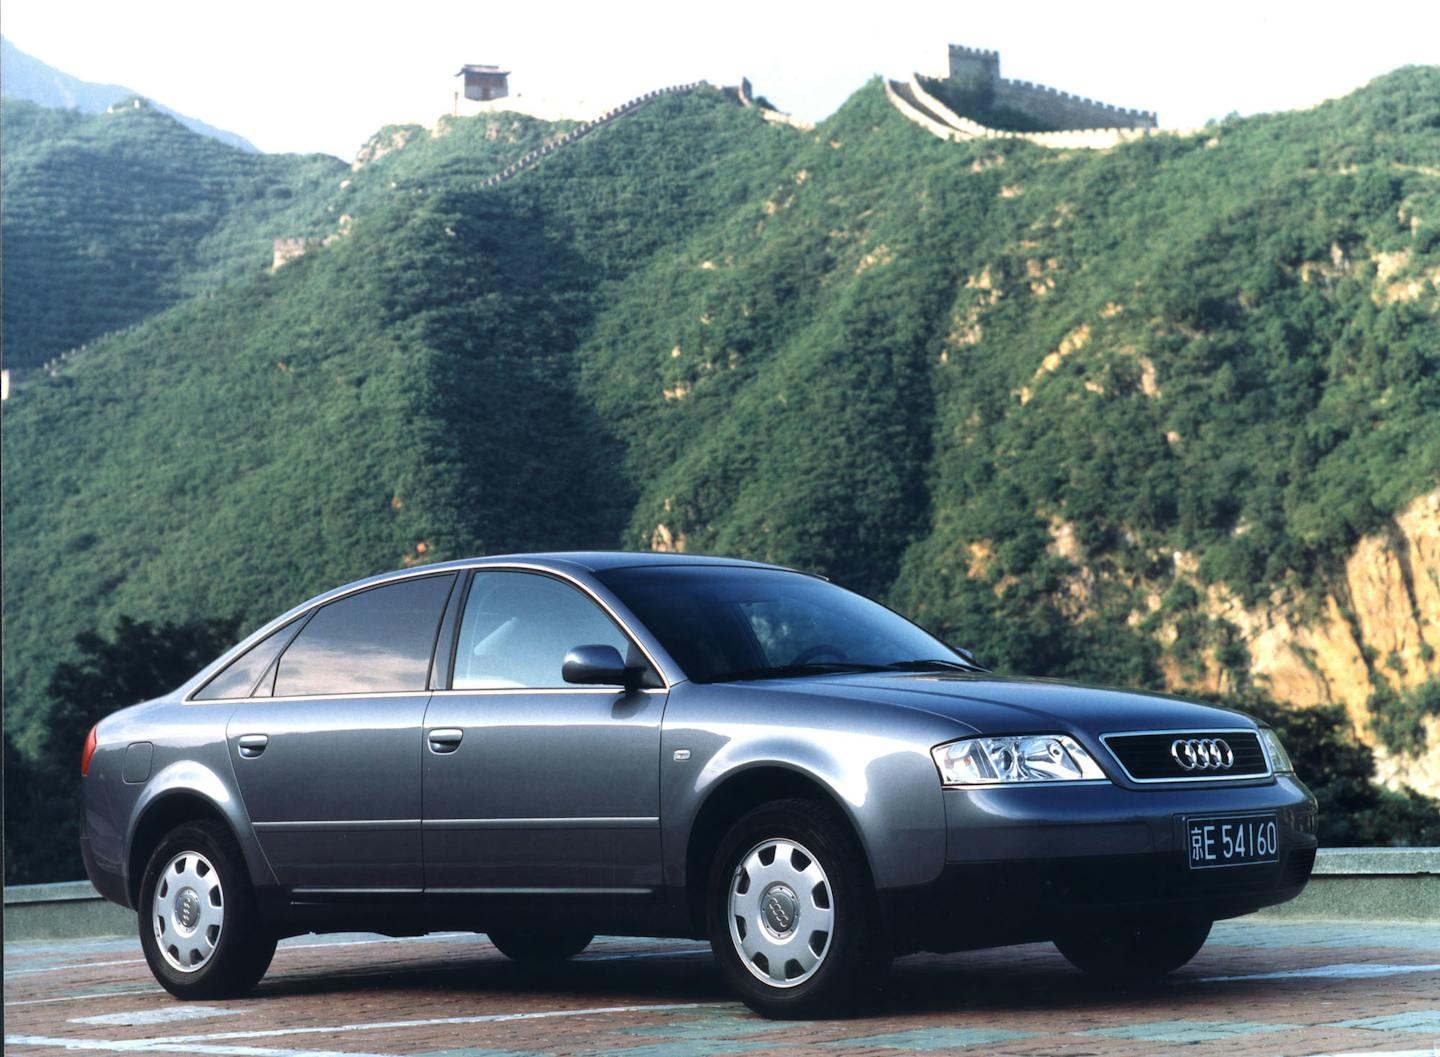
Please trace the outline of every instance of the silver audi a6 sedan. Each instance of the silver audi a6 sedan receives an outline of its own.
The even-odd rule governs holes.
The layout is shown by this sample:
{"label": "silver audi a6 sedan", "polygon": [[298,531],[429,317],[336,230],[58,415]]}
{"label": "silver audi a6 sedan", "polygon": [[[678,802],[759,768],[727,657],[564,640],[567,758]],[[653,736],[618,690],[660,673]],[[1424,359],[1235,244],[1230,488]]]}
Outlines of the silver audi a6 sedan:
{"label": "silver audi a6 sedan", "polygon": [[476,930],[512,959],[560,959],[579,953],[596,933],[708,938],[725,979],[753,1009],[772,1016],[811,1016],[861,1008],[895,955],[1049,940],[1087,973],[1154,976],[1184,965],[1203,945],[1212,922],[1294,898],[1306,883],[1315,857],[1315,804],[1273,733],[1242,714],[1170,697],[996,676],[888,609],[812,575],[739,560],[632,553],[568,553],[479,558],[374,577],[319,595],[268,623],[171,694],[110,715],[92,730],[83,753],[83,854],[92,883],[108,898],[136,910],[143,951],[159,983],[181,998],[243,994],[264,975],[279,937],[310,932]]}

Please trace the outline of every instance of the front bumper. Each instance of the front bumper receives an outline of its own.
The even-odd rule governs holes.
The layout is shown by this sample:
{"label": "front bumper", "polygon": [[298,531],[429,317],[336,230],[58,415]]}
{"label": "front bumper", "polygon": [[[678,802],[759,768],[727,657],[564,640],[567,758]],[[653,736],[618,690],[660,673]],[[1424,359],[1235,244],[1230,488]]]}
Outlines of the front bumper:
{"label": "front bumper", "polygon": [[[897,951],[952,951],[1052,939],[1063,931],[1106,919],[1177,916],[1217,919],[1237,916],[1296,897],[1307,883],[1315,859],[1315,799],[1301,783],[1287,776],[1255,783],[1137,789],[1109,783],[945,790],[947,825],[946,867],[931,884],[879,893],[887,929]],[[1185,819],[1190,817],[1274,812],[1280,835],[1278,862],[1199,870],[1189,869]]]}

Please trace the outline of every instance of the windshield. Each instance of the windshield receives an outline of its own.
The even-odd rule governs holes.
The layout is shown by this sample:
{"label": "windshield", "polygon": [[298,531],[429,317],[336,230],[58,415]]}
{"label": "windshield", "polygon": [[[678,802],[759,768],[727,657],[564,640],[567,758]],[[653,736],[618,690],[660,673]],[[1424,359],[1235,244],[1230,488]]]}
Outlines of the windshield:
{"label": "windshield", "polygon": [[702,682],[815,674],[839,671],[937,667],[972,668],[955,652],[917,626],[875,602],[820,579],[789,571],[727,566],[689,566],[623,567],[598,576],[648,627],[692,681]]}

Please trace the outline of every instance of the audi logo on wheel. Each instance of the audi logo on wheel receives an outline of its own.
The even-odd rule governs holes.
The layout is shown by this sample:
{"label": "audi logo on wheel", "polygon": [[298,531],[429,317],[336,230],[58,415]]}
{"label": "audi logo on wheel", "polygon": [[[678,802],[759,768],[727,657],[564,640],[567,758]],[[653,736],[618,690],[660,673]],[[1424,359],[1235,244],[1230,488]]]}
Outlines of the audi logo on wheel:
{"label": "audi logo on wheel", "polygon": [[1184,771],[1207,770],[1227,770],[1234,764],[1234,753],[1226,741],[1219,738],[1174,739],[1170,748],[1170,755]]}

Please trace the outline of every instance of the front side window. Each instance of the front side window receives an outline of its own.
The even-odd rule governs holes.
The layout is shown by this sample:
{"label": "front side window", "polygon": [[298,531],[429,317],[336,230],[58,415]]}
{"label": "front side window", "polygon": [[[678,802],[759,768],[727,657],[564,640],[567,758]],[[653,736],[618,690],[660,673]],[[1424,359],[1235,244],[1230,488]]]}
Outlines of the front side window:
{"label": "front side window", "polygon": [[249,696],[262,675],[291,638],[303,617],[291,621],[256,644],[232,662],[193,696],[193,700],[214,700],[243,698]]}
{"label": "front side window", "polygon": [[630,649],[629,640],[606,612],[583,592],[555,578],[539,574],[505,571],[477,571],[473,578],[460,628],[452,687],[456,689],[566,688],[561,669],[566,652],[580,645],[611,645],[626,659]]}
{"label": "front side window", "polygon": [[455,578],[453,574],[406,580],[355,593],[321,607],[279,659],[274,696],[329,695],[358,693],[423,691],[428,687],[429,671],[440,620]]}
{"label": "front side window", "polygon": [[675,565],[620,568],[602,573],[600,578],[646,625],[691,679],[702,682],[863,669],[884,670],[928,666],[970,668],[969,664],[928,633],[882,605],[823,580],[790,571],[748,567]]}

